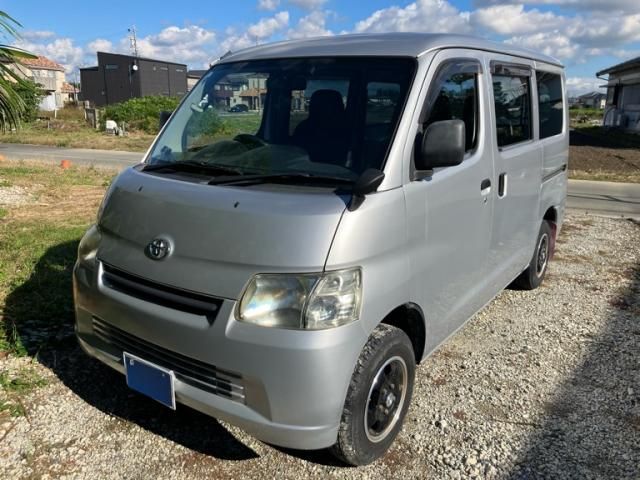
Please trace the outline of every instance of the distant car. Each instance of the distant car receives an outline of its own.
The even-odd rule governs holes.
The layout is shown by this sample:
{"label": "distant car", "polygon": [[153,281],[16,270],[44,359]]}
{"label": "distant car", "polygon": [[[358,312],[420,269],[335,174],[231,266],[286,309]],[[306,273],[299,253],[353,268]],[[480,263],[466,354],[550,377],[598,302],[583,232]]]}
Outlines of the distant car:
{"label": "distant car", "polygon": [[244,104],[237,104],[229,109],[228,112],[233,113],[241,113],[248,112],[249,110],[248,106]]}

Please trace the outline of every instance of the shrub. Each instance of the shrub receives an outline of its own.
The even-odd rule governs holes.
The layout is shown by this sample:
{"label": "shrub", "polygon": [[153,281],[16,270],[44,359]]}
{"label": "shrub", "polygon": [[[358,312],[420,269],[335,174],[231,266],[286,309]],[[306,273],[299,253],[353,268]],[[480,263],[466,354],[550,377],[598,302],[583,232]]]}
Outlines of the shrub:
{"label": "shrub", "polygon": [[20,79],[13,87],[18,96],[22,99],[25,108],[20,114],[20,119],[24,122],[29,122],[33,121],[37,118],[39,110],[39,104],[43,94],[43,92],[39,85],[29,79]]}
{"label": "shrub", "polygon": [[114,120],[119,124],[124,121],[127,125],[128,129],[139,130],[154,134],[158,132],[160,111],[172,111],[176,109],[179,103],[180,99],[176,97],[156,96],[146,96],[148,97],[133,98],[124,102],[107,106],[102,117],[103,127],[106,120]]}

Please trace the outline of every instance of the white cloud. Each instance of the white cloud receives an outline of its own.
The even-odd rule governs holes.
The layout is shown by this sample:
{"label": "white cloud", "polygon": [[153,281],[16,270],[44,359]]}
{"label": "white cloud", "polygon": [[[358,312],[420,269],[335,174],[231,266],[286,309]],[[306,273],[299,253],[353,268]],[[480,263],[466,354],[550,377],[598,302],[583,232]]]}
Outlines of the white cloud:
{"label": "white cloud", "polygon": [[289,3],[301,8],[309,10],[314,10],[319,8],[326,3],[327,0],[289,0]]}
{"label": "white cloud", "polygon": [[598,86],[605,84],[604,82],[594,77],[568,77],[566,80],[567,93],[571,96],[577,96],[594,91],[603,93],[606,91]]}
{"label": "white cloud", "polygon": [[636,0],[519,0],[510,1],[500,0],[477,0],[473,3],[477,6],[496,5],[518,3],[525,3],[529,5],[553,5],[563,7],[576,9],[582,12],[591,11],[609,11],[635,12],[640,11],[640,3]]}
{"label": "white cloud", "polygon": [[572,18],[566,33],[577,42],[585,46],[611,48],[622,44],[640,41],[640,14],[621,16],[614,14],[601,14],[584,18],[578,17]]}
{"label": "white cloud", "polygon": [[263,10],[276,10],[280,3],[280,0],[258,0],[258,9]]}
{"label": "white cloud", "polygon": [[113,49],[113,43],[109,40],[98,38],[87,44],[87,50],[90,52],[111,52]]}
{"label": "white cloud", "polygon": [[271,36],[276,32],[287,26],[289,21],[289,13],[286,11],[282,11],[269,18],[263,18],[256,23],[248,27],[247,34],[257,40],[262,40]]}
{"label": "white cloud", "polygon": [[301,18],[299,20],[295,28],[289,30],[287,36],[292,39],[333,35],[333,31],[326,29],[326,24],[328,12],[316,10]]}
{"label": "white cloud", "polygon": [[367,18],[356,23],[355,32],[377,32],[408,31],[469,33],[471,29],[469,22],[469,13],[460,11],[445,0],[418,0],[404,7],[394,6],[376,11]]}
{"label": "white cloud", "polygon": [[[213,54],[216,44],[216,37],[215,32],[196,25],[190,25],[185,27],[171,26],[165,28],[156,34],[137,38],[137,47],[140,56],[191,64],[206,65]],[[130,49],[129,39],[125,37],[121,40],[117,49],[122,52],[129,53]]]}
{"label": "white cloud", "polygon": [[286,11],[281,11],[270,17],[266,17],[251,25],[242,32],[238,32],[234,29],[228,29],[226,38],[221,41],[218,49],[219,53],[224,53],[228,51],[235,51],[252,46],[256,45],[268,39],[277,33],[285,29],[289,23],[289,13]]}
{"label": "white cloud", "polygon": [[530,49],[562,60],[566,60],[576,58],[579,50],[579,46],[572,42],[570,38],[557,31],[545,32],[537,33],[525,36],[516,36],[506,40],[505,43],[511,44]]}
{"label": "white cloud", "polygon": [[[71,38],[57,38],[45,43],[41,43],[30,41],[25,38],[17,42],[17,46],[36,54],[45,56],[50,59],[55,61],[63,66],[68,73],[69,73],[84,63],[85,52],[81,47],[77,46]],[[50,37],[45,37],[46,41]]]}
{"label": "white cloud", "polygon": [[550,30],[559,28],[566,23],[566,17],[558,16],[551,12],[542,12],[536,9],[525,11],[524,5],[512,5],[496,5],[485,8],[478,9],[471,14],[472,21],[477,27],[481,27],[487,28],[501,35],[525,34],[539,31],[541,28],[545,30]]}

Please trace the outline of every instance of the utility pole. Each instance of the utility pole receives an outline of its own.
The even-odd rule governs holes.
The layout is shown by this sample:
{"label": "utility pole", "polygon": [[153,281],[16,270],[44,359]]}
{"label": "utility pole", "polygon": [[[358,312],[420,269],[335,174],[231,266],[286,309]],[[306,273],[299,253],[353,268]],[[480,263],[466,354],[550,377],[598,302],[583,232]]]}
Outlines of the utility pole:
{"label": "utility pole", "polygon": [[132,25],[128,30],[129,34],[130,46],[131,52],[134,57],[138,57],[137,40],[136,33],[136,29],[135,25]]}

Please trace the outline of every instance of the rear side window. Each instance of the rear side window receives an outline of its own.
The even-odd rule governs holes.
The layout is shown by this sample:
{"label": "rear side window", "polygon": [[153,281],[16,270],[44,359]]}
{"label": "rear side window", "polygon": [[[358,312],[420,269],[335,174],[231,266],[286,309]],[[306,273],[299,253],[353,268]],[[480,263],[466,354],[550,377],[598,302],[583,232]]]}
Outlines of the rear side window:
{"label": "rear side window", "polygon": [[474,150],[477,144],[478,120],[478,74],[481,68],[476,62],[468,60],[454,60],[443,65],[437,74],[427,100],[429,108],[423,127],[425,129],[431,124],[438,121],[458,119],[465,123],[466,147],[467,152]]}
{"label": "rear side window", "polygon": [[499,147],[503,147],[532,139],[530,77],[526,75],[512,74],[506,71],[506,73],[494,74],[492,78],[496,119],[497,142]]}
{"label": "rear side window", "polygon": [[562,133],[564,113],[564,108],[562,94],[562,84],[560,75],[544,72],[536,72],[539,112],[539,123],[540,139],[547,138]]}

